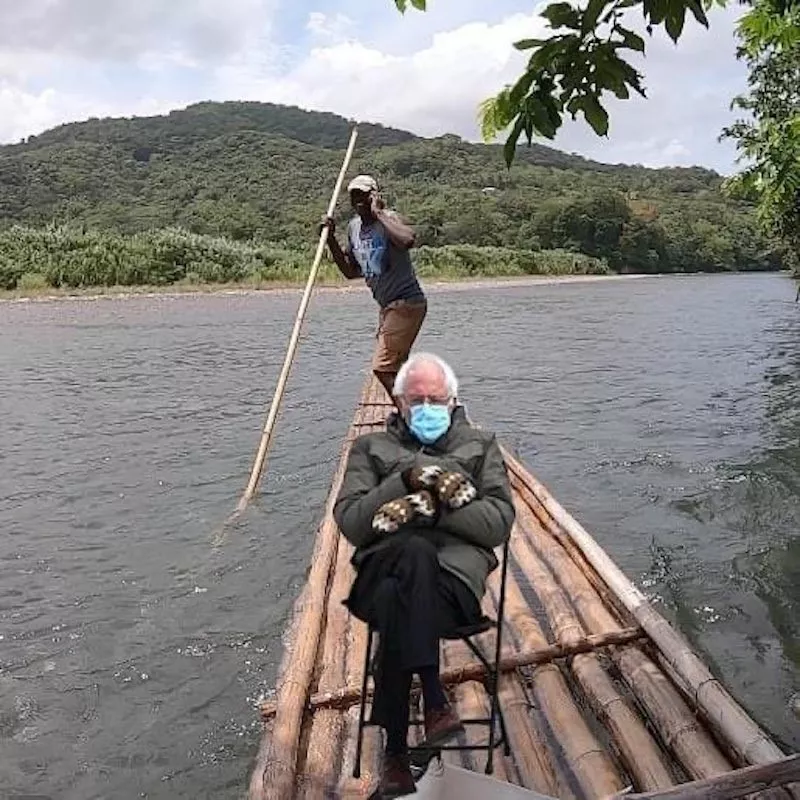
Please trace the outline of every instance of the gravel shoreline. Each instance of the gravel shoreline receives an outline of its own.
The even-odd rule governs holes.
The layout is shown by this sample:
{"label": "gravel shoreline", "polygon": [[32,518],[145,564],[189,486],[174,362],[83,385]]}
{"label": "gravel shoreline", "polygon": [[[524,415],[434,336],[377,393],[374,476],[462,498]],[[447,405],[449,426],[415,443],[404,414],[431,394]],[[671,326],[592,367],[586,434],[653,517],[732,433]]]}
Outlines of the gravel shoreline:
{"label": "gravel shoreline", "polygon": [[[133,287],[109,287],[105,289],[94,287],[90,289],[27,293],[14,291],[0,292],[0,303],[57,302],[71,301],[124,300],[136,298],[210,296],[248,295],[259,294],[302,294],[304,284],[271,284],[260,288],[243,286],[206,284],[193,287],[155,287],[151,286]],[[455,280],[437,279],[422,279],[425,292],[464,291],[485,288],[515,287],[593,282],[606,282],[651,277],[646,275],[569,275],[565,276],[541,276]],[[352,284],[317,284],[314,292],[337,293],[368,292],[367,288],[362,283]]]}

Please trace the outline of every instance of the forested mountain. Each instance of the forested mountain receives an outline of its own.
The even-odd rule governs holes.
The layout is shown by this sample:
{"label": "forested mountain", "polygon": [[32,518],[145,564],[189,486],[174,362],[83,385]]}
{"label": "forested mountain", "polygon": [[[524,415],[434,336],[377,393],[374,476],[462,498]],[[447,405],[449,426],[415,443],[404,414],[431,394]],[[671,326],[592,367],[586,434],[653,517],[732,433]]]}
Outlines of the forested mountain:
{"label": "forested mountain", "polygon": [[[197,104],[165,116],[128,119],[104,119],[64,125],[20,143],[0,147],[0,233],[16,224],[39,227],[55,223],[127,235],[175,226],[190,232],[288,248],[306,248],[316,237],[316,223],[326,207],[349,135],[350,122],[339,116],[268,104],[230,102]],[[470,245],[530,251],[564,249],[605,260],[614,271],[647,272],[777,268],[779,256],[758,232],[751,207],[722,198],[720,175],[702,168],[647,169],[643,167],[601,164],[541,146],[524,147],[510,172],[504,166],[501,147],[468,143],[454,136],[427,139],[384,126],[362,124],[351,172],[374,172],[386,188],[387,199],[415,222],[422,246]],[[342,218],[347,214],[346,202],[339,202]]]}

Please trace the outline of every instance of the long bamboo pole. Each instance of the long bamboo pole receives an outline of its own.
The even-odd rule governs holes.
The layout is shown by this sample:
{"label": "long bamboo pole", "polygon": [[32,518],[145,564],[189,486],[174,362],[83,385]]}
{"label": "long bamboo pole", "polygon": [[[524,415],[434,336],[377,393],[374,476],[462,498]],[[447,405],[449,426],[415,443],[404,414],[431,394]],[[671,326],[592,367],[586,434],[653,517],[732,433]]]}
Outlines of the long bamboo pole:
{"label": "long bamboo pole", "polygon": [[[606,647],[625,644],[641,639],[646,636],[640,628],[627,628],[603,633],[586,635],[569,644],[553,644],[538,648],[528,649],[502,656],[499,666],[500,672],[511,672],[521,667],[536,666]],[[360,701],[361,691],[360,685],[353,684],[334,691],[316,693],[310,697],[307,708],[311,711],[328,708],[346,708]],[[473,659],[462,664],[450,666],[443,670],[439,678],[444,686],[454,686],[468,681],[479,680],[485,676],[485,668],[482,663]],[[261,715],[265,720],[274,716],[277,709],[276,701],[265,701],[260,708]],[[418,687],[419,681],[415,680],[414,685]]]}
{"label": "long bamboo pole", "polygon": [[[349,581],[348,564],[353,549],[341,538],[338,543],[332,586],[329,593],[325,623],[324,640],[318,656],[321,666],[318,686],[320,690],[332,690],[346,679],[346,636],[348,620],[348,612],[342,602],[346,595]],[[341,741],[345,719],[339,711],[327,709],[314,714],[310,722],[310,731],[306,747],[304,771],[315,783],[305,791],[304,800],[324,800],[330,787],[334,785],[338,776],[336,766],[341,747]]]}
{"label": "long bamboo pole", "polygon": [[[309,274],[297,314],[277,386],[263,431],[256,457],[247,486],[237,506],[237,512],[241,513],[252,497],[258,484],[272,439],[275,424],[297,347],[303,322],[317,276],[321,259],[326,245],[328,230],[327,224],[321,231],[315,256]],[[346,153],[328,206],[327,217],[332,217],[353,152],[357,136],[357,126],[354,126]]]}
{"label": "long bamboo pole", "polygon": [[[339,532],[332,516],[333,508],[343,477],[352,440],[348,437],[343,447],[338,467],[333,479],[322,522],[319,528],[310,562],[311,566],[304,589],[293,610],[291,628],[293,635],[291,648],[285,650],[276,695],[279,704],[266,752],[260,753],[256,774],[251,782],[251,800],[289,800],[292,796],[302,719],[309,691],[325,613],[325,607],[339,540]],[[355,421],[360,417],[357,411]]]}
{"label": "long bamboo pole", "polygon": [[[532,704],[520,673],[504,673],[500,676],[498,699],[504,715],[513,756],[523,785],[546,796],[558,797],[562,800],[574,800],[575,792],[565,773],[566,765],[561,762],[552,745],[553,734],[548,735],[544,729],[549,723],[540,724],[543,714],[537,719],[531,714]],[[510,570],[507,576],[504,628],[507,648],[513,639],[518,644],[531,638],[536,645],[545,639]],[[496,615],[499,598],[499,577],[496,570],[489,578],[482,605],[487,615]],[[544,665],[534,669],[532,683],[534,688],[543,681],[547,683],[548,666]],[[497,642],[489,641],[489,653]]]}
{"label": "long bamboo pole", "polygon": [[667,790],[623,795],[619,795],[619,800],[732,800],[777,787],[785,786],[800,779],[800,753],[773,763],[743,768],[710,779],[694,781],[682,784]]}
{"label": "long bamboo pole", "polygon": [[[358,707],[352,707],[343,712],[345,724],[343,748],[339,766],[339,780],[337,796],[345,800],[351,798],[363,798],[369,796],[377,783],[380,770],[381,734],[377,727],[369,726],[363,731],[363,748],[361,758],[361,777],[357,779],[352,776],[355,756],[358,721]],[[346,667],[346,683],[351,684],[360,683],[363,675],[363,663],[367,640],[367,625],[352,615],[348,616]],[[371,374],[361,399],[359,414],[357,418],[359,425],[352,427],[349,435],[352,437],[379,429],[380,425],[378,421],[368,423],[378,392],[383,390]],[[355,577],[355,570],[348,558],[346,568],[349,584]],[[352,547],[347,544],[348,553],[352,553]],[[370,713],[368,709],[367,720]]]}
{"label": "long bamboo pole", "polygon": [[728,693],[693,651],[687,640],[662,617],[591,536],[557,501],[535,477],[527,473],[526,480],[547,511],[584,554],[586,558],[636,620],[648,634],[667,660],[690,688],[697,704],[710,723],[728,741],[745,764],[771,763],[784,757],[783,753]]}
{"label": "long bamboo pole", "polygon": [[[616,767],[586,722],[559,668],[553,662],[536,667],[531,677],[533,696],[540,713],[546,720],[553,739],[557,742],[556,752],[561,752],[568,768],[587,798],[607,797],[621,790],[625,785]],[[528,641],[539,644],[544,642],[544,633],[533,615],[513,574],[509,570],[506,589],[506,624],[518,641]],[[516,524],[512,533],[512,540],[521,535]]]}

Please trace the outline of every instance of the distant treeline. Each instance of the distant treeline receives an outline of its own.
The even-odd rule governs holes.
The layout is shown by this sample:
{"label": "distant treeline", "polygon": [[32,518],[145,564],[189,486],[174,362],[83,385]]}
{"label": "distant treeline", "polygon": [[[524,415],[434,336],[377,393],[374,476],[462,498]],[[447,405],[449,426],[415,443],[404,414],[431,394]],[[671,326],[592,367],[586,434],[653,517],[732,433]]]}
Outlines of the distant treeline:
{"label": "distant treeline", "polygon": [[[15,226],[0,233],[0,288],[28,290],[59,288],[216,283],[245,283],[256,285],[272,282],[298,282],[306,279],[313,256],[313,249],[287,249],[256,242],[238,242],[223,238],[194,234],[178,229],[164,229],[129,235],[53,226],[43,229]],[[581,254],[559,250],[533,252],[509,248],[462,245],[438,247],[422,246],[415,251],[415,260],[421,277],[460,278],[464,277],[583,274],[607,274],[609,269],[605,261]],[[323,263],[321,279],[329,281],[343,280],[335,266],[327,260]]]}
{"label": "distant treeline", "polygon": [[[339,169],[350,126],[342,117],[259,103],[203,103],[160,117],[90,121],[61,126],[19,144],[0,146],[0,231],[19,225],[40,229],[48,225],[67,225],[104,234],[36,233],[18,231],[10,236],[48,253],[44,268],[26,256],[24,271],[44,274],[53,282],[133,282],[172,282],[176,280],[221,280],[217,276],[265,275],[269,279],[292,279],[316,240],[315,223],[326,206]],[[425,268],[456,270],[456,274],[494,274],[582,268],[599,258],[614,272],[652,273],[778,269],[782,262],[778,244],[760,234],[752,205],[724,197],[721,175],[701,167],[650,169],[641,166],[601,164],[538,145],[521,148],[512,170],[505,169],[501,145],[471,144],[451,135],[428,140],[381,126],[363,126],[350,172],[370,172],[380,179],[387,201],[412,220],[420,245],[435,251],[418,250],[417,257]],[[9,249],[19,247],[5,243],[3,255],[7,275],[19,275],[19,265],[10,263]],[[64,255],[51,250],[60,235],[67,246]],[[341,221],[350,213],[344,195],[338,207]],[[543,251],[566,251],[575,255],[542,256]],[[150,233],[163,227],[187,233]]]}

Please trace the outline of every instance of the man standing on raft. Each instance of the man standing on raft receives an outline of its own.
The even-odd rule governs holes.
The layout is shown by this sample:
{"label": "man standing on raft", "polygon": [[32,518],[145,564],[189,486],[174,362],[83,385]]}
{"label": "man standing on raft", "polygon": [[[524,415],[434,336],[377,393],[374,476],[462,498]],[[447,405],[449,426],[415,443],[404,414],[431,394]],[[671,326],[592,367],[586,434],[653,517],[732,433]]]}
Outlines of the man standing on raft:
{"label": "man standing on raft", "polygon": [[333,259],[344,276],[349,279],[363,277],[380,307],[376,349],[372,361],[373,372],[392,398],[395,377],[409,354],[427,312],[427,300],[417,278],[409,251],[415,245],[415,231],[397,212],[386,208],[375,179],[368,175],[359,175],[349,182],[348,189],[351,205],[356,214],[348,223],[344,250],[335,237],[335,221],[327,217],[324,222],[328,229],[328,247]]}

